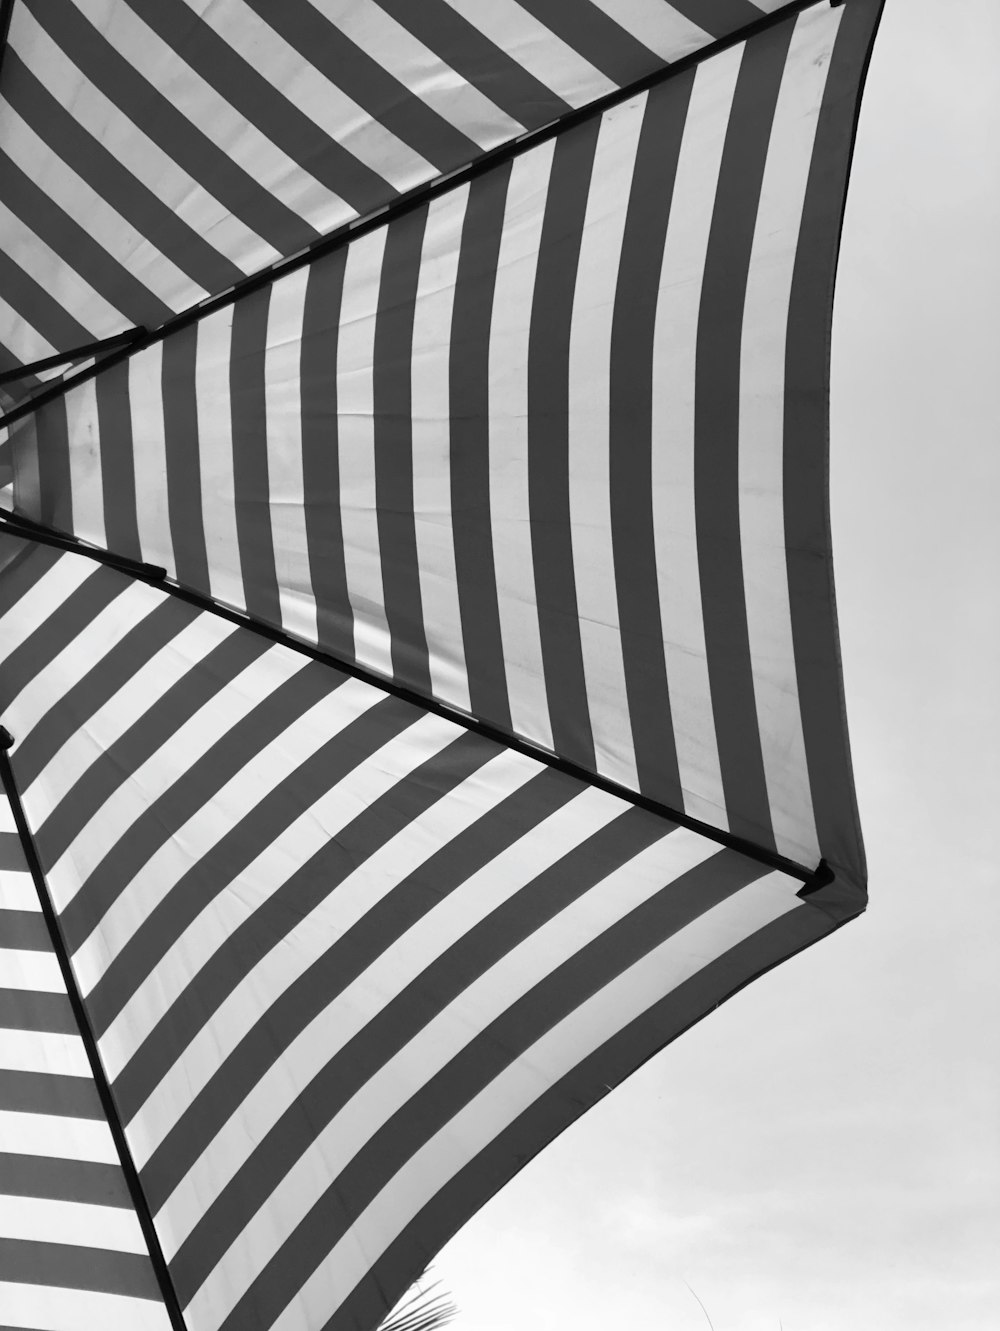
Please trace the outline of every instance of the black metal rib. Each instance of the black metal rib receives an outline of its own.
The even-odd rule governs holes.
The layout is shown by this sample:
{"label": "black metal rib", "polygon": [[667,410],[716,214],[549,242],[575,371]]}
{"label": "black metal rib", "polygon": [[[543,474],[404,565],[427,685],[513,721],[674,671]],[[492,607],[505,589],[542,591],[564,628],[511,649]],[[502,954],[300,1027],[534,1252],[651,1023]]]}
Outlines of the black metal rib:
{"label": "black metal rib", "polygon": [[39,372],[76,360],[97,356],[123,346],[127,347],[143,336],[146,330],[136,326],[105,339],[94,342],[32,362],[17,369],[0,372],[0,385],[20,380],[35,375]]}
{"label": "black metal rib", "polygon": [[3,59],[7,48],[7,40],[14,6],[15,0],[0,0],[0,72],[2,72]]}
{"label": "black metal rib", "polygon": [[173,1331],[187,1331],[180,1306],[152,1218],[99,1055],[96,1039],[71,968],[69,957],[21,801],[8,751],[16,741],[0,726],[0,778],[13,812],[17,831],[40,902],[43,915],[83,1043],[104,1112],[117,1149],[124,1174]]}
{"label": "black metal rib", "polygon": [[0,427],[7,426],[110,367],[248,295],[366,233],[397,218],[442,193],[469,182],[500,162],[505,162],[643,92],[809,8],[813,8],[825,0],[793,0],[789,4],[730,35],[550,123],[486,153],[467,166],[413,188],[379,210],[337,228],[306,249],[240,281],[226,291],[196,305],[142,335],[122,351],[112,353],[97,364],[38,393],[0,418]]}
{"label": "black metal rib", "polygon": [[378,673],[294,638],[277,628],[262,623],[167,578],[165,570],[119,557],[67,535],[54,533],[43,526],[21,517],[0,511],[0,530],[89,558],[155,586],[185,602],[340,671],[484,737],[530,757],[577,780],[694,831],[711,840],[804,883],[807,896],[833,880],[834,876],[824,862],[811,869],[764,847],[714,827],[575,764],[510,732],[481,720],[433,698],[415,692]]}

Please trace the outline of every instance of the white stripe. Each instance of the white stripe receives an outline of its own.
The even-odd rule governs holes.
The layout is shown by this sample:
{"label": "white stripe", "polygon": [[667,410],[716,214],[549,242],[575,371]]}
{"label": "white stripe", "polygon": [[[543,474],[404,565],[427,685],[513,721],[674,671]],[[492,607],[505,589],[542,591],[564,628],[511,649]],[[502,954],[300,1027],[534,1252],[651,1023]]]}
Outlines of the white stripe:
{"label": "white stripe", "polygon": [[[0,788],[0,832],[17,832],[17,826],[13,809],[4,791]],[[19,869],[14,872],[20,872]]]}
{"label": "white stripe", "polygon": [[697,336],[703,277],[722,153],[743,48],[735,46],[698,67],[681,146],[661,270],[654,337],[652,395],[652,482],[656,559],[667,678],[685,813],[724,828],[728,827],[711,700],[701,599],[694,491],[695,396]]}
{"label": "white stripe", "polygon": [[339,6],[336,13],[327,15],[345,35],[411,92],[435,110],[441,117],[485,150],[523,132],[525,126],[512,118],[441,60],[441,56],[425,46],[393,18],[370,0],[355,0],[352,6]]}
{"label": "white stripe", "polygon": [[28,992],[65,993],[66,989],[56,957],[53,953],[16,949],[0,948],[0,987],[15,989]]}
{"label": "white stripe", "polygon": [[448,0],[451,6],[493,43],[541,82],[573,107],[582,106],[602,95],[616,90],[618,86],[513,0],[491,0],[488,5],[479,0]]}
{"label": "white stripe", "polygon": [[[21,797],[32,826],[38,828],[97,760],[175,683],[235,631],[234,626],[217,616],[203,615],[194,620],[152,658],[133,674],[101,707],[74,730]],[[48,686],[56,698],[102,658],[102,649],[111,650],[126,632],[157,609],[162,597],[144,584],[131,584],[112,604],[115,616],[103,615],[93,622],[104,630],[102,640],[86,629],[56,660],[62,669],[52,671]],[[75,888],[68,895],[51,875],[48,882],[58,909],[63,910]]]}
{"label": "white stripe", "polygon": [[[131,9],[115,0],[74,0],[76,6],[112,43],[120,55],[225,155],[264,189],[301,218],[344,219],[351,214],[341,198],[326,187],[262,133],[233,106]],[[257,49],[254,67],[261,63],[263,52]]]}
{"label": "white stripe", "polygon": [[16,310],[0,296],[0,334],[4,346],[10,350],[24,365],[57,354],[57,349],[49,342]]}
{"label": "white stripe", "polygon": [[[56,612],[95,571],[95,566],[84,558],[68,559],[61,555],[56,562],[25,592],[3,616],[4,631],[0,636],[0,663],[5,660],[40,627],[48,621]],[[5,700],[5,706],[11,707],[15,699],[13,695]]]}
{"label": "white stripe", "polygon": [[[309,62],[241,0],[230,0],[229,5],[204,5],[203,0],[186,0],[243,58],[332,139],[397,190],[404,190],[436,174],[436,168],[356,103]],[[314,204],[308,214],[300,209],[322,231],[355,214],[348,205],[334,195],[322,210]]]}
{"label": "white stripe", "polygon": [[787,572],[783,490],[786,332],[798,233],[830,54],[844,9],[823,9],[801,14],[794,29],[775,112],[757,216],[744,309],[740,373],[740,445],[739,454],[740,530],[749,644],[763,763],[776,847],[780,853],[802,863],[815,864],[820,857],[799,704]]}
{"label": "white stripe", "polygon": [[131,1296],[41,1285],[0,1282],[0,1306],[8,1323],[38,1331],[118,1331],[170,1331],[171,1324],[163,1303]]}
{"label": "white stripe", "polygon": [[799,884],[774,873],[735,894],[662,943],[560,1021],[468,1103],[424,1145],[388,1183],[300,1289],[273,1326],[273,1331],[288,1331],[329,1318],[395,1238],[446,1183],[563,1076],[674,988],[752,933],[802,904],[794,895]]}
{"label": "white stripe", "polygon": [[4,249],[9,258],[40,286],[73,318],[96,339],[106,337],[123,329],[129,322],[121,312],[110,304],[44,241],[0,201],[0,233],[4,238]]}
{"label": "white stripe", "polygon": [[0,874],[0,909],[41,912],[41,905],[31,875],[27,870],[3,870]]}
{"label": "white stripe", "polygon": [[0,101],[0,140],[11,159],[73,220],[84,225],[89,236],[115,261],[157,298],[174,311],[181,310],[203,298],[207,293],[118,212],[54,151],[55,146],[40,138],[9,104]]}
{"label": "white stripe", "polygon": [[287,776],[381,697],[370,687],[350,678],[332,694],[322,699],[261,750],[154,853],[120,894],[89,938],[73,957],[74,972],[84,994],[88,994],[117,954],[186,872],[199,863],[236,823],[249,814]]}
{"label": "white stripe", "polygon": [[138,1218],[131,1209],[78,1202],[21,1196],[11,1197],[0,1195],[0,1237],[90,1247],[144,1255],[147,1251]]}
{"label": "white stripe", "polygon": [[675,62],[712,41],[712,36],[663,0],[590,0],[638,41],[667,62]]}
{"label": "white stripe", "polygon": [[[622,812],[622,802],[593,789],[584,792],[466,881],[380,955],[327,1009],[323,1048],[326,1060],[446,949],[548,867]],[[194,1322],[214,1328],[356,1151],[358,1135],[371,1136],[392,1108],[378,1102],[377,1092],[388,1083],[404,1099],[427,1080],[425,1072],[410,1067],[400,1083],[400,1055],[391,1060],[389,1073],[377,1073],[302,1153],[263,1206],[251,1218],[186,1308]],[[464,1011],[463,1035],[469,1040],[482,1028],[479,1013]],[[171,1223],[162,1214],[156,1218],[167,1253],[171,1252]]]}
{"label": "white stripe", "polygon": [[281,256],[277,251],[235,217],[84,76],[23,5],[17,5],[13,13],[9,38],[11,46],[62,107],[138,180],[208,244],[245,273],[252,273]]}
{"label": "white stripe", "polygon": [[100,444],[100,434],[95,382],[92,378],[66,394],[64,398],[67,422],[70,481],[74,535],[99,546],[106,546],[104,511],[103,466]]}
{"label": "white stripe", "polygon": [[92,1073],[82,1040],[78,1035],[49,1032],[16,1030],[0,1028],[0,1068],[13,1071],[62,1075],[91,1079]]}
{"label": "white stripe", "polygon": [[197,323],[195,386],[198,423],[202,518],[205,537],[211,597],[243,611],[246,603],[237,530],[230,382],[232,329],[234,314],[231,305]]}
{"label": "white stripe", "polygon": [[374,446],[374,343],[382,264],[387,231],[383,226],[351,244],[347,250],[337,354],[338,441],[341,515],[348,596],[353,610],[355,658],[387,676],[392,676],[391,643],[386,615],[377,516]]}
{"label": "white stripe", "polygon": [[54,1159],[77,1160],[116,1164],[120,1162],[109,1127],[103,1120],[93,1120],[0,1110],[0,1141],[3,1151],[18,1154],[38,1155]]}
{"label": "white stripe", "polygon": [[270,520],[281,614],[281,627],[290,633],[313,643],[317,638],[317,610],[311,581],[306,529],[302,450],[301,362],[304,307],[311,268],[304,266],[271,287],[264,368]]}
{"label": "white stripe", "polygon": [[[239,984],[217,1013],[216,1022],[227,1026],[226,1048],[231,1048],[259,1019],[262,995],[271,1006],[299,976],[409,875],[541,770],[538,763],[504,752],[390,840],[353,873]],[[340,1030],[330,1044],[331,1015],[329,1009],[318,1014],[284,1050],[240,1104],[161,1208],[171,1236],[172,1253],[204,1212],[204,1197],[217,1194],[282,1114],[289,1101],[346,1042],[362,1014],[356,1013],[349,1030]],[[146,1130],[141,1109],[133,1130],[136,1137]]]}
{"label": "white stripe", "polygon": [[489,341],[489,446],[490,520],[505,671],[513,731],[527,735],[546,748],[553,746],[540,637],[529,508],[528,419],[529,340],[536,269],[555,141],[550,141],[512,161],[499,253]]}
{"label": "white stripe", "polygon": [[128,360],[128,372],[135,473],[136,517],[143,560],[165,567],[172,577],[176,571],[169,517],[163,390],[163,343],[157,343]]}
{"label": "white stripe", "polygon": [[433,694],[467,711],[470,705],[455,563],[451,502],[450,456],[451,444],[450,369],[452,313],[462,233],[469,192],[467,185],[433,199],[429,206],[422,251],[413,324],[411,390],[414,525],[423,616]]}
{"label": "white stripe", "polygon": [[[47,874],[49,886],[59,901],[74,893],[73,884],[83,883],[96,870],[108,852],[150,808],[151,792],[166,792],[219,741],[274,691],[308,664],[307,659],[292,652],[269,651],[211,697],[123,782],[88,821]],[[162,691],[156,686],[153,697]]]}
{"label": "white stripe", "polygon": [[646,104],[646,95],[602,117],[592,174],[574,294],[569,353],[568,478],[573,559],[586,690],[598,772],[634,790],[639,785],[631,730],[627,715],[627,697],[619,618],[610,503],[610,376],[612,331],[620,257],[636,155]]}
{"label": "white stripe", "polygon": [[[101,1040],[102,1055],[107,1045],[106,1065],[117,1070],[136,1051],[175,1000],[187,989],[216,953],[300,868],[332,841],[366,809],[408,777],[411,771],[455,739],[455,727],[435,717],[425,717],[362,763],[322,795],[241,873],[237,884],[219,892],[190,925],[146,979]],[[228,1000],[200,1029],[135,1116],[136,1128],[129,1138],[137,1161],[144,1163],[242,1037],[277,995],[249,979],[238,1004]],[[279,970],[295,967],[299,960],[287,938],[277,943]],[[315,912],[328,943],[333,937],[325,912]],[[266,958],[253,971],[254,978],[267,973]]]}

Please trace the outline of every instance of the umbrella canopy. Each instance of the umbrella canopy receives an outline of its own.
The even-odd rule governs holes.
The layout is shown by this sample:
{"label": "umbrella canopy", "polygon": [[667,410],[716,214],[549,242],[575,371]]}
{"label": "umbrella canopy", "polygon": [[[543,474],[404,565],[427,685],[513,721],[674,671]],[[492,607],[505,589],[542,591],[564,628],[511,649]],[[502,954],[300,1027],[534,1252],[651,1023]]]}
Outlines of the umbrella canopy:
{"label": "umbrella canopy", "polygon": [[[0,1106],[17,1156],[0,1250],[0,1292],[28,1328],[94,1325],[169,1325],[199,1331],[373,1327],[454,1231],[545,1143],[661,1047],[748,981],[864,910],[865,875],[843,715],[827,507],[829,334],[835,265],[853,133],[880,0],[783,4],[730,0],[377,4],[16,0],[0,75],[0,338],[3,370],[0,691],[10,806],[3,874]],[[101,1195],[75,1183],[82,1166],[104,1169]]]}

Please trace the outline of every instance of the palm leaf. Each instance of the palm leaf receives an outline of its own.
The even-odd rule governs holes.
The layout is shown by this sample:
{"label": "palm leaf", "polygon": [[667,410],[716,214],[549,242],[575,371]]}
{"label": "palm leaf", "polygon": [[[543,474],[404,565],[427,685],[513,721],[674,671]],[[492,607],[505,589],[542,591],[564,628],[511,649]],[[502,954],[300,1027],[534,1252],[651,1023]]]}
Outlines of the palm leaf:
{"label": "palm leaf", "polygon": [[447,1324],[457,1315],[458,1309],[447,1294],[437,1292],[440,1286],[438,1282],[423,1290],[418,1281],[411,1291],[401,1300],[380,1325],[379,1331],[436,1331]]}

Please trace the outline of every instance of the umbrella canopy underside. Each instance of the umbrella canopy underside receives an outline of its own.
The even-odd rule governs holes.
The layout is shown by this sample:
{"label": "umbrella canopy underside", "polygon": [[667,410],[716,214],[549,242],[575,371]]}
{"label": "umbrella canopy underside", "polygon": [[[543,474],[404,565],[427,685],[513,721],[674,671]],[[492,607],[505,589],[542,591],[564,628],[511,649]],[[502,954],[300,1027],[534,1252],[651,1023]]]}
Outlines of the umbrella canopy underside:
{"label": "umbrella canopy underside", "polygon": [[537,1151],[639,1065],[739,988],[864,910],[865,872],[843,708],[827,498],[830,321],[839,234],[860,94],[882,0],[786,4],[728,0],[420,0],[285,0],[15,0],[0,75],[0,653],[5,793],[0,818],[0,1324],[50,1331],[88,1327],[369,1331],[447,1239]]}

